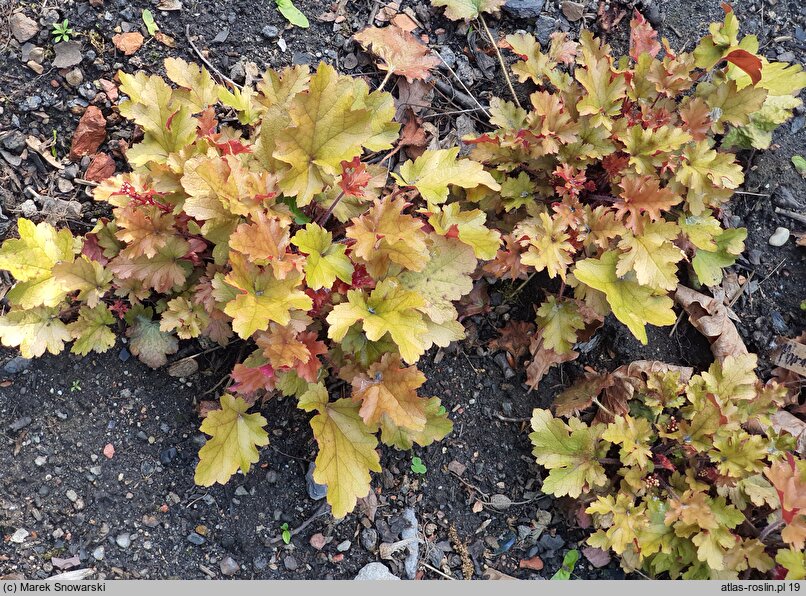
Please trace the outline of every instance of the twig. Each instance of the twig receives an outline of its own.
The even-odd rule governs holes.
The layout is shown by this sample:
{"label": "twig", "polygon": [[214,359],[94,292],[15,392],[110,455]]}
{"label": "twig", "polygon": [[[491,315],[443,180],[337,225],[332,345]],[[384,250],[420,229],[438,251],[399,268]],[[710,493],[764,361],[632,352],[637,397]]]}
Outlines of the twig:
{"label": "twig", "polygon": [[783,519],[778,519],[765,527],[759,535],[758,539],[763,542],[766,537],[773,532],[782,527],[785,523]]}
{"label": "twig", "polygon": [[80,185],[91,187],[95,187],[100,186],[98,182],[91,181],[79,178],[75,178],[74,177],[73,182]]}
{"label": "twig", "polygon": [[770,194],[766,193],[758,193],[756,192],[744,191],[737,190],[733,192],[736,194],[763,197],[767,198],[771,196]]}
{"label": "twig", "polygon": [[393,72],[391,69],[387,71],[386,75],[376,90],[377,91],[382,91],[390,78]]}
{"label": "twig", "polygon": [[492,414],[498,419],[507,422],[519,423],[528,422],[532,419],[528,418],[519,418],[507,417],[497,413]]}
{"label": "twig", "polygon": [[685,311],[681,310],[680,314],[678,316],[676,321],[671,330],[668,337],[672,337],[676,331],[684,315]]}
{"label": "twig", "polygon": [[779,214],[784,215],[799,222],[806,224],[806,216],[802,215],[802,214],[778,207],[775,207],[775,212]]}
{"label": "twig", "polygon": [[[467,97],[471,98],[474,103],[489,117],[491,117],[487,109],[482,106],[465,84],[459,77],[455,71],[446,63],[444,59],[438,51],[434,50],[434,52],[439,58],[443,64],[459,83],[465,91],[467,93]],[[438,88],[441,81],[437,80],[436,84]],[[465,107],[470,107],[469,105]]]}
{"label": "twig", "polygon": [[225,75],[207,59],[193,42],[190,36],[190,25],[186,25],[185,31],[187,40],[191,47],[206,66],[217,74],[224,81],[239,89],[243,89],[243,87]]}
{"label": "twig", "polygon": [[514,298],[532,279],[537,273],[537,271],[535,271],[515,289],[515,291],[510,295],[510,299]]}
{"label": "twig", "polygon": [[759,282],[759,287],[768,279],[779,270],[781,266],[786,262],[786,258],[783,258],[776,266],[772,271]]}
{"label": "twig", "polygon": [[469,488],[475,491],[486,499],[489,499],[489,494],[485,493],[475,486],[467,482],[454,472],[451,471],[451,474],[455,476],[460,482]]}
{"label": "twig", "polygon": [[426,568],[449,580],[455,581],[457,579],[446,574],[427,563],[421,561],[421,565]]}
{"label": "twig", "polygon": [[[290,534],[292,537],[302,532],[319,517],[325,514],[328,503],[324,501],[311,516],[296,528],[290,530]],[[277,536],[268,541],[271,544],[275,544],[280,542],[283,540],[282,536]]]}
{"label": "twig", "polygon": [[479,12],[479,19],[496,54],[504,76],[511,93],[517,106],[520,108],[522,107],[514,88],[505,62],[501,53],[495,41],[483,15]]}
{"label": "twig", "polygon": [[316,223],[322,227],[324,227],[336,207],[344,196],[346,192],[342,191],[331,204],[327,210],[319,219]]}

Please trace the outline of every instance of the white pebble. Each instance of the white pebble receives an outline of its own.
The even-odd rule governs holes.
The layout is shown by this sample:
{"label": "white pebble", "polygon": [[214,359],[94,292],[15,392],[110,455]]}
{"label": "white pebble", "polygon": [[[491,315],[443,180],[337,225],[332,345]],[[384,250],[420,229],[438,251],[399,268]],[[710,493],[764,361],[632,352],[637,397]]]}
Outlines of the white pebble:
{"label": "white pebble", "polygon": [[790,236],[790,231],[786,228],[782,227],[778,227],[769,239],[768,243],[772,246],[779,247],[784,245],[788,240]]}

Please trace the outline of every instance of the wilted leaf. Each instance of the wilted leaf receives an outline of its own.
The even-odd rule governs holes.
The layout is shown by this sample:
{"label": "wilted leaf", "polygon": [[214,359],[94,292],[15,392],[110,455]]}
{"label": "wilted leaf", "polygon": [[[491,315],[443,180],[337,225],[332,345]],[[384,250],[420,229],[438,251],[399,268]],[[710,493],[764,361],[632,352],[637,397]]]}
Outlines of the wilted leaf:
{"label": "wilted leaf", "polygon": [[415,36],[393,25],[384,28],[368,27],[353,37],[374,54],[384,61],[379,67],[388,72],[403,76],[410,82],[419,79],[427,78],[431,70],[440,64],[440,60],[432,55],[428,47],[419,42]]}

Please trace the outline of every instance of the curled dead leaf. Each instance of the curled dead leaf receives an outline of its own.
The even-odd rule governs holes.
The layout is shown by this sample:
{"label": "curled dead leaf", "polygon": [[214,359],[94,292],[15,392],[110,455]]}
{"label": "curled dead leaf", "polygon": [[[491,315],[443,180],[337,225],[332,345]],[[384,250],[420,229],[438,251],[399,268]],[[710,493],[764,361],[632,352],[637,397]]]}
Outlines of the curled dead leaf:
{"label": "curled dead leaf", "polygon": [[686,312],[692,325],[706,337],[711,344],[711,351],[718,362],[722,363],[727,356],[748,353],[747,349],[732,320],[735,316],[724,302],[724,292],[720,289],[714,288],[715,297],[711,297],[684,286],[678,284],[675,294],[675,300]]}

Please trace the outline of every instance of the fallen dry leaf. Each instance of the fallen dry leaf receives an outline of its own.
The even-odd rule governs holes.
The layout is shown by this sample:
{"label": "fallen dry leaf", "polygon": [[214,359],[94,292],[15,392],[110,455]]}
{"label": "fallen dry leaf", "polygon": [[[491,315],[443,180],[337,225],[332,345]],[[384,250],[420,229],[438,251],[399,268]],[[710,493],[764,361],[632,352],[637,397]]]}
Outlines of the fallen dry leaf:
{"label": "fallen dry leaf", "polygon": [[379,66],[383,70],[405,77],[409,81],[427,78],[431,69],[439,65],[439,59],[431,53],[430,49],[419,41],[415,36],[395,25],[382,28],[369,27],[354,36],[359,43],[383,61]]}
{"label": "fallen dry leaf", "polygon": [[176,47],[176,42],[174,38],[160,31],[154,33],[154,37],[158,42],[167,47],[174,48]]}
{"label": "fallen dry leaf", "polygon": [[408,15],[404,13],[399,13],[392,18],[390,22],[394,25],[407,32],[411,32],[420,27],[419,23],[416,22],[413,18]]}
{"label": "fallen dry leaf", "polygon": [[493,568],[488,568],[485,572],[483,577],[488,580],[507,580],[518,581],[517,578],[511,576],[497,570]]}
{"label": "fallen dry leaf", "polygon": [[735,316],[725,304],[723,291],[719,288],[714,289],[715,296],[711,297],[684,286],[678,284],[675,294],[675,300],[686,312],[692,325],[708,339],[711,344],[711,350],[716,360],[721,363],[728,356],[749,353],[731,318]]}
{"label": "fallen dry leaf", "polygon": [[528,321],[520,321],[512,320],[503,327],[498,329],[499,337],[492,339],[488,344],[491,349],[498,350],[505,350],[511,355],[515,362],[519,362],[526,353],[531,341],[535,329],[534,324]]}
{"label": "fallen dry leaf", "polygon": [[87,107],[79,122],[75,132],[73,136],[69,155],[71,160],[75,160],[86,155],[90,155],[95,154],[100,146],[106,138],[106,126],[107,122],[99,108],[91,105]]}
{"label": "fallen dry leaf", "polygon": [[586,547],[582,549],[582,553],[589,562],[596,568],[600,568],[605,566],[610,563],[611,559],[610,553],[608,551],[593,547]]}
{"label": "fallen dry leaf", "polygon": [[557,364],[560,364],[574,360],[579,356],[578,352],[572,350],[565,354],[559,354],[553,350],[545,347],[543,340],[542,333],[538,333],[532,337],[530,345],[530,351],[533,357],[526,369],[526,383],[530,386],[530,391],[535,389],[551,367]]}
{"label": "fallen dry leaf", "polygon": [[543,561],[538,555],[529,559],[522,559],[519,564],[519,568],[532,570],[539,571],[543,569],[544,565]]}
{"label": "fallen dry leaf", "polygon": [[405,114],[399,140],[399,147],[405,149],[407,156],[411,159],[416,159],[424,153],[428,145],[428,136],[423,126],[423,122],[414,112],[411,108],[407,108]]}
{"label": "fallen dry leaf", "polygon": [[44,143],[36,137],[30,134],[25,141],[27,146],[38,154],[48,163],[52,166],[60,170],[65,169],[60,160],[54,158],[50,151],[49,146]]}
{"label": "fallen dry leaf", "polygon": [[138,51],[143,44],[144,40],[143,35],[138,32],[128,32],[114,35],[112,38],[113,45],[127,56],[132,55]]}
{"label": "fallen dry leaf", "polygon": [[106,458],[111,459],[113,458],[115,454],[115,450],[114,446],[110,443],[108,443],[103,449],[103,454]]}

